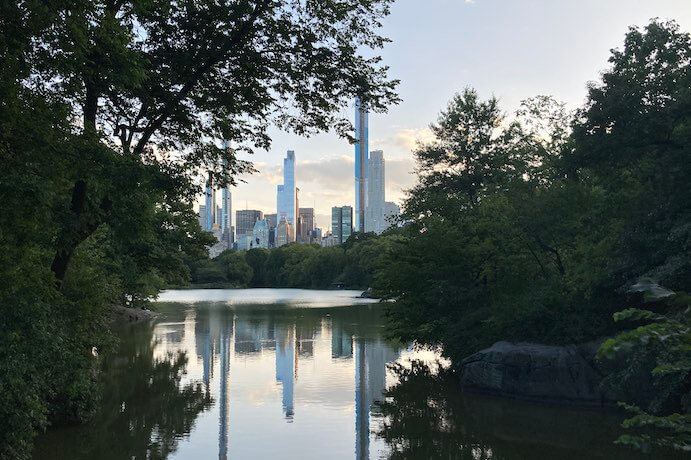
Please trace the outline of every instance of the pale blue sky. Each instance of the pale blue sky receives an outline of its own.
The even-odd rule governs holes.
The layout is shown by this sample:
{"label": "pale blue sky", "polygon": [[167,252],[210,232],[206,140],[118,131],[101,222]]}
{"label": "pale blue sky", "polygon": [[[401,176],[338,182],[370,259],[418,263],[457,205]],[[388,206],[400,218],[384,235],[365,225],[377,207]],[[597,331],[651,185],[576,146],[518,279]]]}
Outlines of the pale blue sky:
{"label": "pale blue sky", "polygon": [[[370,150],[383,149],[387,163],[387,200],[400,202],[405,188],[414,184],[412,149],[416,138],[423,139],[429,135],[426,129],[455,93],[467,86],[475,87],[483,97],[497,95],[504,110],[511,113],[523,99],[542,94],[551,95],[576,109],[584,101],[587,81],[598,80],[599,72],[606,68],[610,48],[621,47],[628,25],[646,25],[652,17],[676,20],[685,31],[691,32],[691,0],[448,0],[399,0],[392,5],[392,13],[385,21],[382,33],[393,40],[381,54],[391,69],[391,77],[400,79],[399,93],[404,101],[386,114],[370,114]],[[298,186],[301,190],[301,207],[310,207],[316,204],[317,225],[327,229],[331,205],[353,204],[353,146],[332,134],[322,134],[308,139],[273,131],[273,151],[257,153],[250,158],[260,171],[234,190],[233,205],[235,209],[260,209],[265,212],[276,212],[276,185],[282,181],[282,160],[287,149],[296,150]]]}

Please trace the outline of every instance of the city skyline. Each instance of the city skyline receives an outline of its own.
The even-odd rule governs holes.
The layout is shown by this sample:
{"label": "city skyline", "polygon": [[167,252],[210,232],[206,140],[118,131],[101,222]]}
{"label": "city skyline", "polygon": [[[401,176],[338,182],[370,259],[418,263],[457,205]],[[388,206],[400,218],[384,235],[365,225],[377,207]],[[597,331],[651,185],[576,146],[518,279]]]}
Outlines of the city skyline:
{"label": "city skyline", "polygon": [[[630,25],[646,25],[652,17],[673,18],[686,30],[691,29],[691,11],[679,0],[664,0],[647,3],[615,0],[604,3],[591,0],[575,3],[534,0],[527,5],[518,3],[501,4],[488,0],[476,0],[472,2],[433,2],[421,9],[416,2],[397,2],[392,7],[391,15],[384,20],[386,35],[393,40],[382,52],[383,59],[391,68],[392,77],[402,79],[398,91],[404,102],[390,108],[387,114],[369,113],[369,151],[382,150],[386,153],[386,199],[401,205],[405,190],[414,184],[414,160],[411,152],[417,140],[425,141],[431,138],[428,128],[454,94],[469,86],[475,87],[483,98],[496,95],[509,114],[517,108],[521,100],[539,95],[551,95],[574,110],[585,101],[587,81],[596,81],[605,68],[610,49],[622,46],[625,33]],[[272,129],[269,133],[273,140],[271,149],[240,157],[253,162],[259,173],[242,177],[246,182],[233,189],[235,209],[271,209],[272,195],[271,188],[281,183],[282,158],[287,148],[297,152],[302,203],[315,207],[316,226],[326,228],[330,219],[331,206],[355,203],[353,182],[354,146],[330,131],[307,138]],[[353,121],[354,101],[341,112]],[[589,23],[588,34],[582,35],[582,23]],[[520,33],[513,35],[516,23],[520,23]],[[458,48],[454,43],[474,43]],[[489,37],[476,41],[474,37]],[[573,18],[565,23],[563,17]],[[413,29],[421,33],[410,34]]]}

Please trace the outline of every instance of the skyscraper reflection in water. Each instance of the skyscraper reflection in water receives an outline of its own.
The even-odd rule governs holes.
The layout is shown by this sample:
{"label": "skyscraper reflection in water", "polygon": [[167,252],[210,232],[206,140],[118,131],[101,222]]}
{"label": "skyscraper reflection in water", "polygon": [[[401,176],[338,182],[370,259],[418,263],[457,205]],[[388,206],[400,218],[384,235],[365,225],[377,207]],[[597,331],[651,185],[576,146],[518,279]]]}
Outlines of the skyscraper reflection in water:
{"label": "skyscraper reflection in water", "polygon": [[386,364],[398,358],[398,352],[379,340],[364,339],[355,337],[353,341],[355,350],[355,419],[356,459],[369,459],[370,423],[370,414],[375,401],[380,401],[386,388]]}
{"label": "skyscraper reflection in water", "polygon": [[[213,394],[218,415],[218,459],[230,458],[246,449],[247,427],[236,425],[238,421],[255,415],[248,411],[253,407],[269,409],[280,403],[281,417],[290,424],[315,424],[315,413],[321,416],[336,407],[339,414],[355,414],[350,424],[355,443],[354,456],[358,459],[370,458],[371,412],[375,401],[380,399],[386,387],[387,363],[398,358],[398,352],[381,340],[379,329],[372,329],[369,312],[354,317],[349,310],[330,318],[324,311],[293,310],[289,313],[250,308],[232,309],[222,304],[206,304],[188,312],[195,324],[195,345],[203,387]],[[266,381],[268,360],[273,361],[272,383]],[[275,426],[269,413],[261,418],[261,424]],[[241,381],[231,395],[231,377]],[[231,407],[240,404],[234,416],[230,417]],[[341,430],[337,439],[344,440],[349,436]],[[270,390],[271,386],[279,392],[277,402],[274,398],[275,390]],[[263,452],[269,445],[254,447]],[[235,447],[231,449],[229,440],[232,436]]]}
{"label": "skyscraper reflection in water", "polygon": [[282,402],[284,414],[287,419],[292,420],[294,413],[293,404],[294,392],[295,366],[297,358],[295,351],[295,325],[291,327],[280,327],[276,333],[276,381],[281,383],[282,387]]}

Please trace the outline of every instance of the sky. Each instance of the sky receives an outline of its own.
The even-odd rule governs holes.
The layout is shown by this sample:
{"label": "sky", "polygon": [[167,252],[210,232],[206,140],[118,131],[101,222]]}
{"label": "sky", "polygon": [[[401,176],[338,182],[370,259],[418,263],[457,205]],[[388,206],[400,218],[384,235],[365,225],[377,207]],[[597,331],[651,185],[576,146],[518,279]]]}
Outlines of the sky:
{"label": "sky", "polygon": [[[431,140],[429,128],[454,94],[473,86],[483,98],[497,96],[504,112],[513,113],[522,100],[539,95],[551,95],[574,110],[585,102],[587,82],[598,80],[601,71],[606,69],[610,49],[621,47],[629,25],[645,26],[654,17],[676,20],[684,31],[691,32],[691,0],[398,0],[392,5],[391,15],[384,20],[382,34],[393,40],[381,53],[384,63],[390,67],[390,77],[402,80],[397,90],[403,101],[384,114],[369,114],[369,150],[383,150],[386,162],[386,199],[400,204],[407,189],[415,184],[413,151],[417,141]],[[282,183],[282,165],[286,150],[296,151],[296,182],[300,192],[300,207],[315,207],[316,227],[330,228],[330,210],[332,206],[354,205],[354,146],[330,132],[306,138],[275,130],[270,131],[273,140],[272,149],[242,158],[253,161],[259,172],[242,178],[245,182],[233,189],[233,209],[259,209],[266,213],[276,213],[276,185]],[[354,118],[354,107],[344,114]]]}

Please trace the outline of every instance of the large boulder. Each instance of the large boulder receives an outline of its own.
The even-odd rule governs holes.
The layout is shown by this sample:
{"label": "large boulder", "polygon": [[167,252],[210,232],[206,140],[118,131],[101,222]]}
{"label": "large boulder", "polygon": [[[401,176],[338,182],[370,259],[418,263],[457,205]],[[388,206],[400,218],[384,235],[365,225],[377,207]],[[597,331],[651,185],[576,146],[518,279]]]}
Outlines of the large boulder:
{"label": "large boulder", "polygon": [[603,405],[608,399],[600,389],[601,375],[594,364],[594,356],[602,340],[580,345],[562,346],[554,346],[526,343],[497,342],[490,347],[468,357],[461,364],[461,381],[464,387],[473,390],[518,398],[591,405]]}

